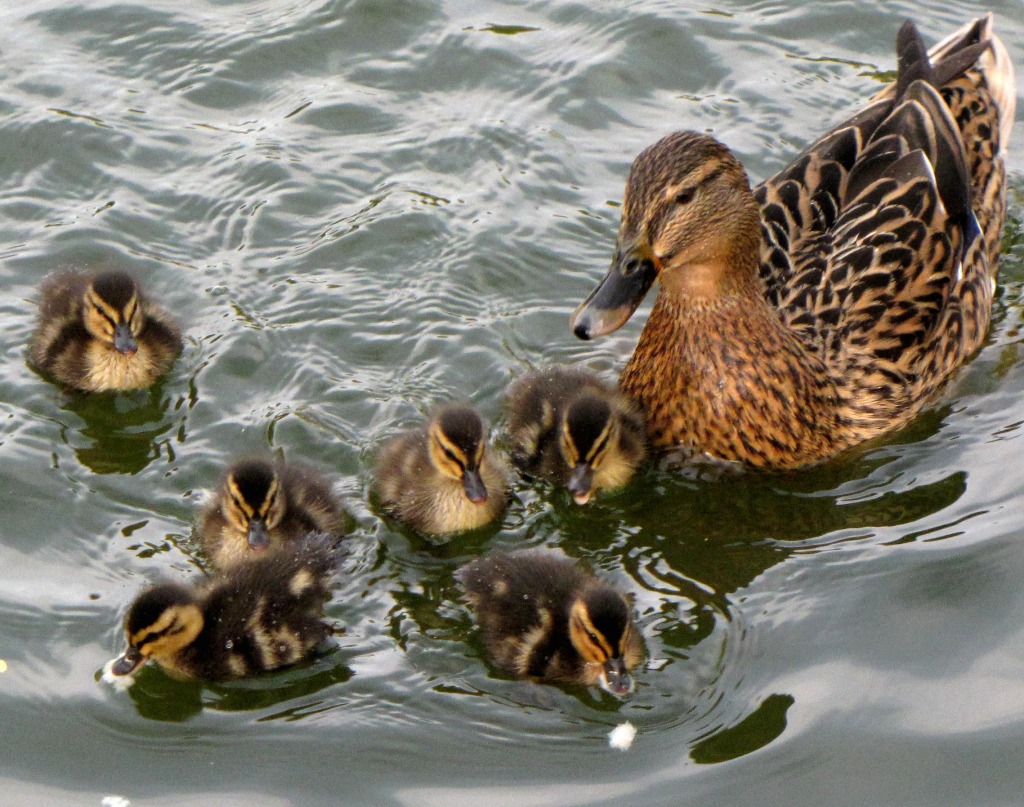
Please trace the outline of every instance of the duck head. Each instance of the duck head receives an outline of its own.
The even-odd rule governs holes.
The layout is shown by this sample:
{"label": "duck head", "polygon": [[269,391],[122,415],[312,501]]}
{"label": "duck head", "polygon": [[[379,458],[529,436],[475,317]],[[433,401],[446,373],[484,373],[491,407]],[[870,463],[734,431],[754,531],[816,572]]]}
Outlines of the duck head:
{"label": "duck head", "polygon": [[142,331],[144,318],[137,287],[133,278],[125,272],[109,271],[97,275],[83,293],[82,321],[87,331],[96,339],[110,346],[113,350],[130,357],[138,351],[137,338]]}
{"label": "duck head", "polygon": [[570,326],[578,338],[588,339],[614,332],[630,318],[657,278],[663,285],[692,298],[715,298],[755,284],[759,244],[759,212],[743,167],[725,146],[704,133],[677,132],[648,147],[635,159],[630,170],[622,206],[622,219],[611,267],[591,295],[571,315]]}
{"label": "duck head", "polygon": [[488,491],[481,475],[481,467],[485,456],[487,445],[485,425],[479,413],[469,405],[453,404],[442,407],[432,418],[428,427],[428,443],[431,462],[442,475],[460,482],[467,499],[477,505],[487,502]]}
{"label": "duck head", "polygon": [[171,659],[194,641],[202,630],[204,623],[203,615],[192,591],[178,584],[166,583],[157,585],[141,593],[130,607],[125,622],[125,630],[128,646],[123,655],[114,660],[109,671],[116,676],[132,675],[138,667],[150,659],[161,660]]}
{"label": "duck head", "polygon": [[620,699],[633,692],[634,682],[629,669],[636,662],[631,656],[632,634],[634,630],[629,607],[624,597],[616,591],[604,585],[597,584],[584,591],[574,599],[570,608],[569,621],[569,633],[571,642],[586,664],[598,667],[597,681],[601,688]]}
{"label": "duck head", "polygon": [[270,546],[275,530],[284,518],[287,508],[287,498],[282,488],[280,478],[273,463],[264,459],[249,459],[237,463],[229,469],[224,482],[222,511],[226,520],[241,535],[245,535],[249,548],[255,550],[265,550]]}
{"label": "duck head", "polygon": [[570,471],[566,485],[577,504],[586,504],[595,491],[595,475],[614,453],[618,440],[619,425],[607,400],[595,394],[584,392],[572,401],[565,410],[560,431],[560,448],[562,456]]}

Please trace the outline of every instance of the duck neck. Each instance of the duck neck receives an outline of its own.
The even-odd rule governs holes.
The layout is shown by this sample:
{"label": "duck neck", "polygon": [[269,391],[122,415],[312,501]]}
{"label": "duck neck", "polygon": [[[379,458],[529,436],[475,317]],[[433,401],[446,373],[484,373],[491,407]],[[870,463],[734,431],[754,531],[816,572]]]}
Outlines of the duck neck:
{"label": "duck neck", "polygon": [[755,207],[749,220],[742,216],[729,229],[710,237],[687,251],[683,264],[666,266],[660,275],[661,295],[669,297],[678,306],[714,306],[716,302],[738,296],[763,303],[763,295],[758,277],[759,235],[759,222]]}

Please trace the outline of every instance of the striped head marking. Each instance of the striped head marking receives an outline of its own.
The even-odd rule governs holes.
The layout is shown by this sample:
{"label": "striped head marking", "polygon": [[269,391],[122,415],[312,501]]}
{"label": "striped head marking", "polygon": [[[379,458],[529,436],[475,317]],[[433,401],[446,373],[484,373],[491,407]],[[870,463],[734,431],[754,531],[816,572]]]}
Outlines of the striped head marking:
{"label": "striped head marking", "polygon": [[586,665],[600,666],[599,680],[601,687],[618,698],[627,695],[633,690],[633,681],[628,670],[626,657],[633,629],[629,607],[622,595],[607,585],[598,584],[590,587],[578,596],[571,606],[569,621],[570,640]]}
{"label": "striped head marking", "polygon": [[431,462],[440,473],[449,478],[461,482],[467,498],[474,503],[486,502],[488,493],[480,473],[487,446],[484,423],[478,412],[471,407],[462,405],[450,405],[441,409],[432,419],[428,427],[428,445]]}
{"label": "striped head marking", "polygon": [[177,584],[168,583],[157,585],[145,591],[137,597],[130,608],[125,621],[125,630],[128,646],[124,655],[115,661],[111,671],[116,675],[128,675],[148,659],[162,660],[171,658],[193,642],[203,629],[204,621],[201,611],[192,592],[187,588]]}
{"label": "striped head marking", "polygon": [[251,549],[265,549],[270,543],[273,531],[279,526],[286,514],[287,500],[281,485],[280,478],[272,462],[261,459],[239,461],[230,469],[225,479],[222,508],[225,519],[239,536],[245,536]]}
{"label": "striped head marking", "polygon": [[659,272],[670,266],[717,264],[729,251],[728,244],[739,240],[741,249],[749,249],[756,255],[759,235],[758,207],[750,191],[748,179],[742,165],[723,144],[703,133],[683,131],[668,135],[647,148],[634,160],[627,182],[618,249],[638,260],[650,260]]}
{"label": "striped head marking", "polygon": [[112,271],[98,274],[84,291],[82,315],[84,326],[93,337],[112,346],[117,351],[127,356],[133,355],[138,349],[137,339],[143,328],[144,318],[137,287],[133,278],[125,272]]}
{"label": "striped head marking", "polygon": [[560,447],[563,458],[570,469],[570,474],[567,486],[578,504],[585,504],[594,493],[594,475],[602,466],[618,442],[620,425],[608,402],[603,398],[595,394],[584,392],[570,403],[565,412],[559,433]]}

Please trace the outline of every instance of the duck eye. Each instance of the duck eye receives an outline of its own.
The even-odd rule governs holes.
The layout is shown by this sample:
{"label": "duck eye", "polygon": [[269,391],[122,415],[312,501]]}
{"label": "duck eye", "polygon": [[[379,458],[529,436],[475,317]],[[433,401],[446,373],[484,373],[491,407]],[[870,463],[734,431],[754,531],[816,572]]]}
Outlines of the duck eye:
{"label": "duck eye", "polygon": [[442,446],[442,450],[446,457],[453,463],[461,468],[463,464],[455,454],[450,450],[446,447]]}
{"label": "duck eye", "polygon": [[686,188],[677,193],[674,200],[679,205],[685,205],[691,202],[695,195],[695,188]]}

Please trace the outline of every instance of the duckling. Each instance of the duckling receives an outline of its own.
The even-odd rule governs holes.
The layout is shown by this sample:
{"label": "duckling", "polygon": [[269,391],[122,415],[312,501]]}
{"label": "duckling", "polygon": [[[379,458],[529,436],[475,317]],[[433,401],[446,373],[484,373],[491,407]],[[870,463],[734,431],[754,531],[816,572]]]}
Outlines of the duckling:
{"label": "duckling", "polygon": [[642,661],[645,650],[642,638],[632,622],[632,609],[626,597],[613,586],[584,571],[570,558],[554,550],[522,550],[510,553],[496,553],[469,563],[456,572],[483,636],[490,657],[497,667],[514,676],[538,681],[597,685],[617,698],[627,696],[635,687],[630,672]]}
{"label": "duckling", "polygon": [[122,271],[106,271],[94,275],[71,271],[49,276],[43,283],[38,325],[30,343],[29,353],[31,362],[67,386],[86,391],[130,390],[149,387],[168,370],[183,347],[179,326],[163,308],[151,302],[144,296],[132,276]]}
{"label": "duckling", "polygon": [[484,422],[479,413],[469,405],[449,404],[438,409],[425,427],[398,434],[382,446],[377,459],[375,489],[385,510],[424,533],[443,534],[473,529],[489,523],[503,511],[507,502],[508,477],[504,464],[489,447]]}
{"label": "duckling", "polygon": [[223,681],[275,670],[302,660],[331,635],[331,628],[323,620],[323,605],[330,597],[329,580],[338,558],[331,537],[312,534],[282,550],[236,566],[223,574],[188,585],[174,582],[161,582],[141,592],[130,606],[124,624],[128,646],[123,655],[107,664],[111,676],[129,676],[147,661],[154,661],[173,677],[186,680]]}
{"label": "duckling", "polygon": [[548,478],[566,486],[578,504],[586,504],[597,489],[616,489],[627,483],[646,454],[645,425],[632,403],[616,390],[585,370],[557,366],[522,376],[509,386],[505,403],[513,445],[512,460],[524,473]]}
{"label": "duckling", "polygon": [[215,494],[200,514],[196,527],[197,536],[213,565],[222,570],[257,556],[269,548],[278,548],[311,532],[318,532],[339,538],[345,535],[345,514],[328,480],[315,470],[303,464],[277,461],[266,458],[247,458],[234,463],[227,469]]}
{"label": "duckling", "polygon": [[571,327],[584,340],[612,332],[628,320],[657,278],[661,289],[619,384],[644,412],[650,446],[766,469],[792,469],[814,464],[906,424],[982,345],[990,321],[1006,207],[1006,146],[1014,120],[1016,93],[1013,67],[989,15],[972,21],[927,52],[913,22],[906,22],[897,36],[897,78],[851,117],[813,142],[784,170],[752,189],[742,165],[726,146],[703,132],[679,132],[665,136],[635,158],[627,179],[616,251],[606,276],[572,316]]}

